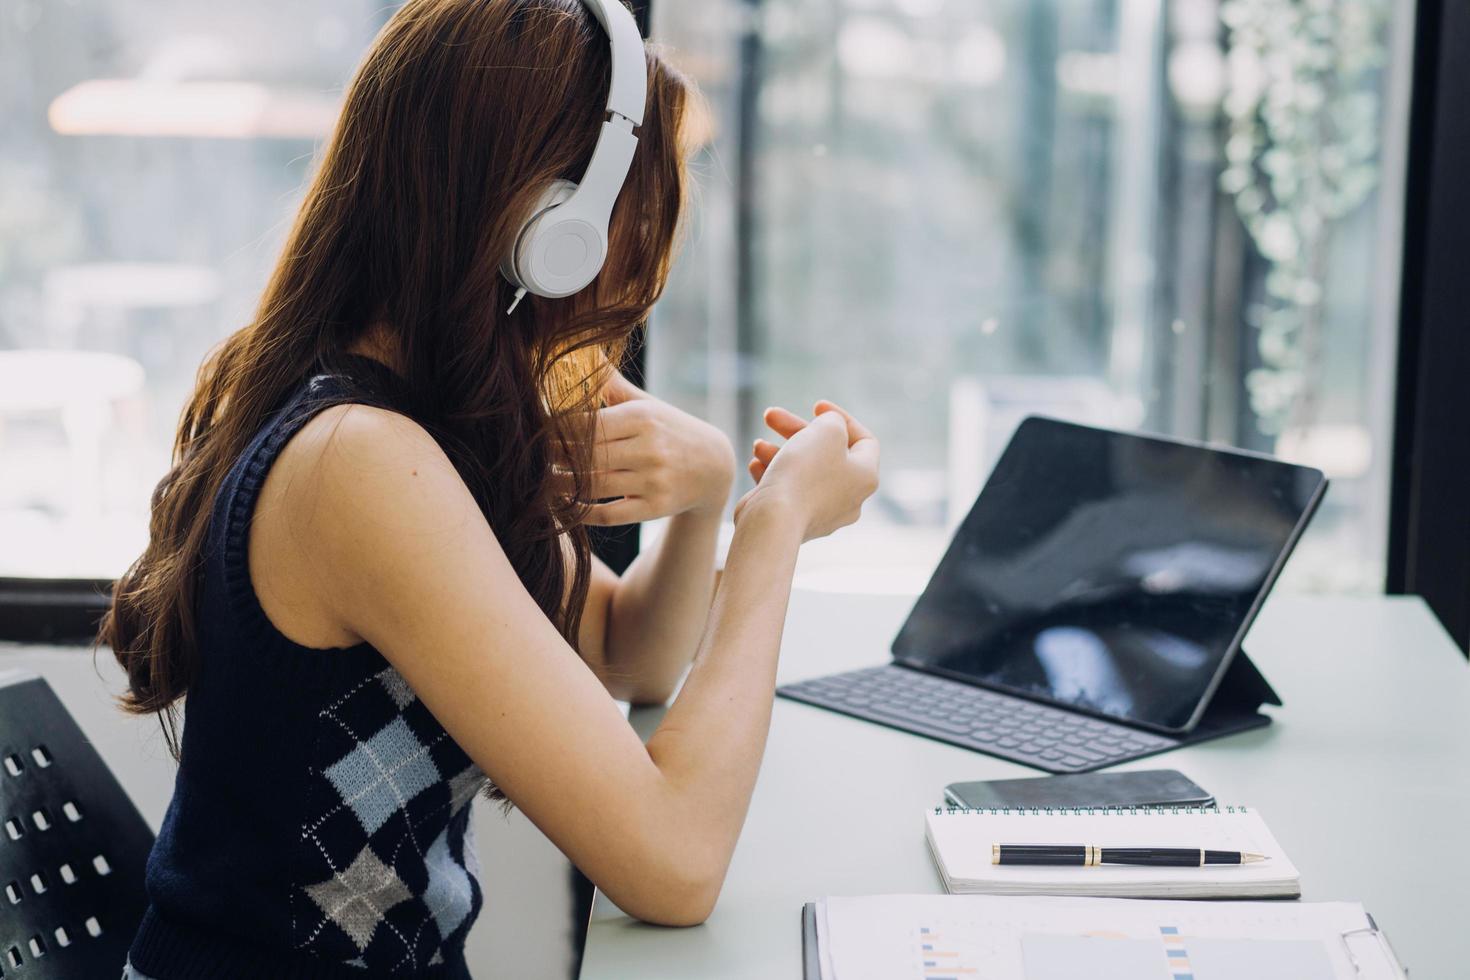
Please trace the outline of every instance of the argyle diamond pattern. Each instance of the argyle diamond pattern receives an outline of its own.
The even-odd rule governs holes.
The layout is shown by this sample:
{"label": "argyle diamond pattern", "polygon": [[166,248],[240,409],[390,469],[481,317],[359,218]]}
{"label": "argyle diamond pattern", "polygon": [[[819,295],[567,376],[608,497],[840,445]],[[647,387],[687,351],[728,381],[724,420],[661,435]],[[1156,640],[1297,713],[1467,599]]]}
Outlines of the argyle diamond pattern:
{"label": "argyle diamond pattern", "polygon": [[402,717],[398,717],[326,770],[326,776],[358,817],[367,833],[372,834],[419,793],[438,782],[441,776],[428,754],[428,748],[419,741]]}
{"label": "argyle diamond pattern", "polygon": [[345,932],[361,950],[366,950],[386,911],[412,896],[399,877],[369,850],[364,850],[346,871],[330,879],[307,888],[306,892],[328,918]]}
{"label": "argyle diamond pattern", "polygon": [[293,929],[298,947],[328,959],[377,971],[409,972],[446,961],[445,950],[459,947],[483,900],[469,832],[470,803],[487,780],[446,733],[394,668],[376,669],[361,676],[319,713],[309,812],[301,833],[303,873],[292,903]]}

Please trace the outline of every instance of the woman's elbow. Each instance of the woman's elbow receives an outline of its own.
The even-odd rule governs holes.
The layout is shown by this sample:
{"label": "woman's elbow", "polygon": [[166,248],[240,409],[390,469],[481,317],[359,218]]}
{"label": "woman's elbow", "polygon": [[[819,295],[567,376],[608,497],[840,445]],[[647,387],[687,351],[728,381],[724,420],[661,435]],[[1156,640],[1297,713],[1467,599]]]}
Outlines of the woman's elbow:
{"label": "woman's elbow", "polygon": [[678,690],[687,669],[687,665],[677,669],[647,670],[621,678],[622,684],[614,694],[615,699],[628,701],[632,706],[661,706],[667,704]]}
{"label": "woman's elbow", "polygon": [[674,927],[700,926],[712,913],[724,883],[725,865],[700,867],[692,865],[673,868],[649,876],[618,903],[624,912],[637,919],[655,925]]}
{"label": "woman's elbow", "polygon": [[676,677],[664,680],[646,681],[629,691],[628,701],[635,707],[662,706],[668,703],[678,688],[680,678]]}
{"label": "woman's elbow", "polygon": [[601,672],[600,677],[604,687],[615,700],[627,702],[634,707],[666,705],[678,689],[683,677],[684,671],[656,675],[645,671],[633,672],[608,669]]}
{"label": "woman's elbow", "polygon": [[701,925],[710,917],[716,904],[720,889],[719,883],[696,888],[675,890],[665,894],[651,897],[624,911],[641,921],[654,925],[670,927],[689,927]]}

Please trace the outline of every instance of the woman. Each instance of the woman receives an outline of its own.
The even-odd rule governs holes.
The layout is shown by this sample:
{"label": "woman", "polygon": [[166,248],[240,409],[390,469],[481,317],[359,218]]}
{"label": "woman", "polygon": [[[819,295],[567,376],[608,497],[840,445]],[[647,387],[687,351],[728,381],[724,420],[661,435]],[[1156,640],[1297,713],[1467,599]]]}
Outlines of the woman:
{"label": "woman", "polygon": [[[102,634],[128,672],[130,711],[161,714],[177,747],[176,708],[189,698],[176,790],[147,871],[150,907],[130,952],[134,977],[467,977],[462,944],[482,900],[467,835],[469,801],[483,788],[519,807],[619,906],[648,922],[687,926],[710,915],[746,812],[768,727],[779,639],[798,545],[853,521],[877,482],[877,443],[857,422],[826,402],[811,421],[774,409],[765,418],[786,443],[757,441],[719,592],[710,606],[717,530],[733,478],[732,450],[718,431],[641,392],[610,368],[664,287],[684,201],[684,81],[655,53],[647,53],[648,99],[635,158],[612,217],[607,265],[590,288],[568,299],[530,299],[508,314],[516,290],[496,270],[548,186],[584,173],[606,111],[610,57],[607,37],[578,0],[408,0],[376,41],[348,92],[344,112],[255,318],[208,359],[179,426],[174,467],[155,493],[149,548],[120,582]],[[623,524],[668,516],[667,534],[620,578],[590,556],[586,526]],[[663,723],[645,747],[613,701],[664,702],[694,662]]]}

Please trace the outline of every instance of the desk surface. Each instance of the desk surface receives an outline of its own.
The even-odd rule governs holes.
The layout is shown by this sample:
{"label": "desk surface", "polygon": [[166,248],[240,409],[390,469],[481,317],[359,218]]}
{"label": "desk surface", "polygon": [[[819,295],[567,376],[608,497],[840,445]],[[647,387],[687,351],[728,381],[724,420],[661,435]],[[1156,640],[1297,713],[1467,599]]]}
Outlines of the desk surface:
{"label": "desk surface", "polygon": [[[1470,847],[1461,846],[1470,806],[1470,667],[1418,599],[1280,597],[1270,600],[1245,646],[1286,703],[1270,727],[1128,764],[1120,768],[1178,767],[1225,802],[1255,805],[1302,873],[1305,900],[1360,900],[1374,915],[1415,977],[1459,976],[1470,959],[1470,934],[1461,921],[1470,904]],[[923,839],[921,814],[951,781],[1040,775],[1035,770],[778,698],[762,772],[720,901],[706,925],[686,930],[652,928],[625,917],[599,894],[583,960],[582,980],[685,978],[796,978],[800,976],[799,912],[803,903],[828,894],[942,893]],[[886,661],[888,645],[912,602],[908,597],[857,598],[800,592],[793,600],[783,649],[782,682]]]}

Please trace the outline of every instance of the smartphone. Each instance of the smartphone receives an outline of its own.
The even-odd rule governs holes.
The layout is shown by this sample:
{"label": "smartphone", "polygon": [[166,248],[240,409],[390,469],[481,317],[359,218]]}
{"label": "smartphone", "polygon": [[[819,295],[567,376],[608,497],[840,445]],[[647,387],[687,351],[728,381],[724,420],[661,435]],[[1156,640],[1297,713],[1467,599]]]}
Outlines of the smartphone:
{"label": "smartphone", "polygon": [[954,783],[945,788],[945,803],[972,808],[1048,807],[1202,806],[1214,803],[1214,797],[1176,769],[1153,770],[1063,775],[1004,780]]}

